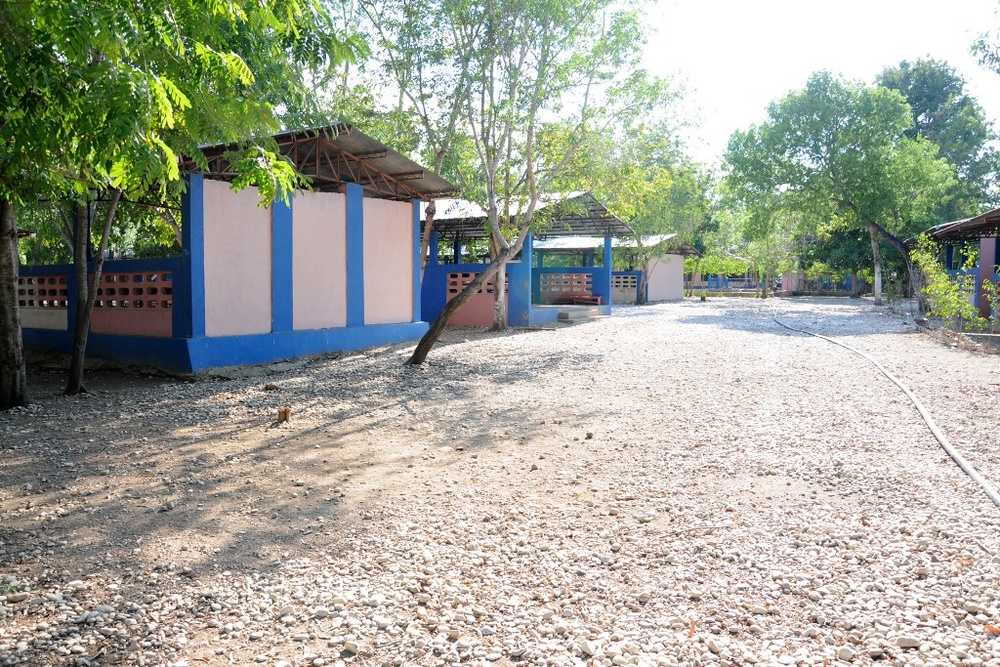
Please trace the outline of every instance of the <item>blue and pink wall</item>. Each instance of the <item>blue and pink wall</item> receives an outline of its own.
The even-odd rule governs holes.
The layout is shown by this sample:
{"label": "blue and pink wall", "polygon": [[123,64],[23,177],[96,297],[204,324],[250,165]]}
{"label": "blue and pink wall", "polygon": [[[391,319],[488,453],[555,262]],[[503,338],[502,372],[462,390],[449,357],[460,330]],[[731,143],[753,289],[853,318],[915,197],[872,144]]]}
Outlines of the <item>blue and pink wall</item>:
{"label": "blue and pink wall", "polygon": [[[107,261],[88,346],[88,356],[124,363],[146,364],[178,372],[192,372],[214,367],[258,363],[332,351],[345,351],[419,338],[428,328],[421,316],[419,243],[420,220],[418,203],[364,197],[362,187],[350,183],[339,193],[306,192],[267,208],[258,207],[258,195],[252,187],[236,194],[227,183],[192,174],[182,203],[182,256],[170,259]],[[70,352],[75,288],[72,266],[21,266],[19,288],[24,341],[27,348]]]}
{"label": "blue and pink wall", "polygon": [[[605,239],[603,254],[604,266],[561,268],[536,266],[532,236],[529,232],[524,242],[520,260],[508,262],[506,266],[507,314],[511,326],[538,326],[554,321],[559,316],[559,309],[553,306],[560,296],[576,295],[601,297],[601,304],[595,307],[603,314],[610,315],[612,299],[611,237]],[[429,322],[434,320],[450,300],[454,297],[485,268],[486,264],[441,263],[438,234],[434,231],[429,238],[429,256],[422,287],[422,312]],[[495,285],[489,284],[476,294],[449,321],[449,325],[490,327],[493,322]]]}

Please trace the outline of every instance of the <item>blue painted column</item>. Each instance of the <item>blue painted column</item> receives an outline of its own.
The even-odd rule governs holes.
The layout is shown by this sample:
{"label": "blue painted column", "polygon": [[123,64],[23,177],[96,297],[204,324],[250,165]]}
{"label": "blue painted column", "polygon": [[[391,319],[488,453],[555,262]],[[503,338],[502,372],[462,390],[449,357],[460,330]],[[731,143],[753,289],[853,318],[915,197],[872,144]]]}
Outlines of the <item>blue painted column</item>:
{"label": "blue painted column", "polygon": [[530,322],[530,306],[532,298],[532,277],[533,273],[532,264],[532,236],[530,232],[526,235],[522,248],[520,262],[511,262],[507,263],[508,285],[507,303],[508,313],[508,323],[515,326],[527,326]]}
{"label": "blue painted column", "polygon": [[205,301],[204,286],[205,282],[204,197],[204,176],[200,174],[189,174],[186,178],[188,187],[182,196],[181,215],[182,255],[178,270],[173,273],[172,279],[173,289],[172,300],[173,308],[172,319],[173,337],[178,338],[205,337]]}
{"label": "blue painted column", "polygon": [[458,240],[453,241],[453,251],[454,257],[453,264],[462,264],[462,243]]}
{"label": "blue painted column", "polygon": [[429,253],[428,262],[424,272],[421,290],[421,308],[420,315],[429,322],[435,320],[445,305],[445,270],[440,265],[440,259],[439,236],[437,232],[431,232],[429,239]]}
{"label": "blue painted column", "polygon": [[534,260],[533,237],[533,233],[527,232],[522,248],[522,257],[521,262],[527,269],[527,277],[529,289],[528,294],[528,303],[530,306],[531,300],[531,287],[534,282],[533,276],[534,274]]}
{"label": "blue painted column", "polygon": [[993,237],[980,237],[979,270],[976,282],[976,298],[980,316],[988,319],[992,314],[992,306],[984,290],[985,283],[994,281],[997,252],[997,238]]}
{"label": "blue painted column", "polygon": [[272,323],[272,332],[293,331],[294,296],[293,287],[293,200],[289,199],[288,204],[278,199],[272,205]]}
{"label": "blue painted column", "polygon": [[365,322],[364,235],[363,189],[360,185],[353,183],[346,183],[346,239],[347,251],[346,255],[347,281],[347,326],[363,326]]}
{"label": "blue painted column", "polygon": [[413,217],[413,279],[412,292],[413,312],[412,321],[417,322],[421,321],[421,282],[422,278],[421,265],[421,249],[422,245],[421,241],[422,223],[420,212],[420,200],[412,199]]}
{"label": "blue painted column", "polygon": [[610,305],[612,300],[611,283],[613,265],[612,248],[612,241],[611,237],[605,237],[603,258],[604,262],[604,266],[600,269],[593,267],[593,295],[602,297],[602,305]]}
{"label": "blue painted column", "polygon": [[431,232],[429,239],[429,250],[428,265],[438,266],[439,262],[439,236],[438,232]]}

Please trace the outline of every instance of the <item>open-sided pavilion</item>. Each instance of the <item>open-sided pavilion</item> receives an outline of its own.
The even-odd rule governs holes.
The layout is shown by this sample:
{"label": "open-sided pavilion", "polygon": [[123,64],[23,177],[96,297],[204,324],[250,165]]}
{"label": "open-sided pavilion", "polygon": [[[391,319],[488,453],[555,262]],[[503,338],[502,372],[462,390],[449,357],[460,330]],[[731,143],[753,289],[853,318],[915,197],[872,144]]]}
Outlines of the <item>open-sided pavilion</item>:
{"label": "open-sided pavilion", "polygon": [[[555,320],[566,306],[583,305],[592,307],[602,314],[610,314],[613,300],[612,277],[612,250],[614,238],[630,236],[633,232],[629,225],[614,215],[590,193],[582,192],[543,203],[539,217],[546,223],[526,238],[519,256],[506,266],[507,313],[508,323],[518,326],[534,326]],[[463,200],[439,200],[429,243],[429,256],[422,288],[423,315],[430,321],[437,317],[448,301],[456,296],[485,268],[488,257],[469,256],[468,248],[489,237],[486,212],[474,204]],[[493,322],[495,285],[489,283],[458,311],[451,321],[453,325],[488,326]],[[574,253],[573,265],[545,265],[556,253],[536,250],[538,241],[564,237],[586,237],[596,241],[587,251]]]}
{"label": "open-sided pavilion", "polygon": [[983,317],[989,317],[991,313],[991,305],[985,294],[983,286],[989,280],[995,285],[1000,281],[1000,253],[998,253],[998,237],[1000,237],[1000,209],[995,209],[974,217],[946,223],[930,228],[925,232],[945,248],[945,263],[948,270],[954,274],[962,270],[961,248],[969,243],[978,245],[978,265],[970,270],[975,278],[975,304]]}

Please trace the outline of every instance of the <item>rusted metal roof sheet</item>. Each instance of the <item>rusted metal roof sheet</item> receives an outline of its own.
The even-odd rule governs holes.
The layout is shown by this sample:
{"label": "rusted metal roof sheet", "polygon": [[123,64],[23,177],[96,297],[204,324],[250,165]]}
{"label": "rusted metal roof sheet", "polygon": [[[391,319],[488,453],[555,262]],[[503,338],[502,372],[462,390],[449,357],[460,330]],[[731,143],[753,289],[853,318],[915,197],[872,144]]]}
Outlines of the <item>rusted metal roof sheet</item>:
{"label": "rusted metal roof sheet", "polygon": [[945,223],[938,225],[927,230],[924,232],[935,239],[941,241],[950,241],[973,240],[986,236],[1000,236],[1000,209],[994,209],[978,216],[962,220]]}
{"label": "rusted metal roof sheet", "polygon": [[[456,195],[458,188],[440,176],[347,124],[339,123],[326,127],[284,132],[273,137],[283,155],[289,158],[300,173],[310,178],[312,189],[319,191],[339,191],[345,183],[355,183],[361,186],[369,196],[403,200],[416,199],[427,200]],[[235,175],[225,153],[236,148],[232,145],[218,145],[201,148],[210,166],[206,177],[230,181]],[[182,169],[192,172],[201,172],[192,159],[182,159]]]}

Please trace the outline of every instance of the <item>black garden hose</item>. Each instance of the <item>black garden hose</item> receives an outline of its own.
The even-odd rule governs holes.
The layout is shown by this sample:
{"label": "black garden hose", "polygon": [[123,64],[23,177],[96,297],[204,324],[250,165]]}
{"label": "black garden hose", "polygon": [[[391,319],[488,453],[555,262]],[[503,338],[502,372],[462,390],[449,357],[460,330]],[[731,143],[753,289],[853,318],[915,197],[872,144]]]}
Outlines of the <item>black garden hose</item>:
{"label": "black garden hose", "polygon": [[996,506],[1000,508],[1000,492],[984,478],[978,472],[950,443],[933,420],[919,399],[914,393],[879,362],[867,354],[837,340],[806,330],[793,327],[778,320],[777,316],[772,311],[772,319],[781,326],[792,331],[819,338],[845,349],[864,358],[872,364],[903,391],[911,401],[940,445],[963,471],[982,488],[985,493]]}

